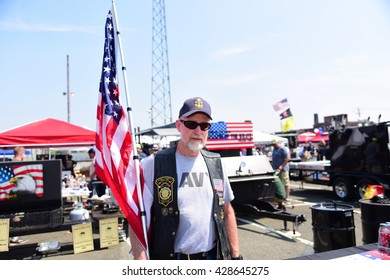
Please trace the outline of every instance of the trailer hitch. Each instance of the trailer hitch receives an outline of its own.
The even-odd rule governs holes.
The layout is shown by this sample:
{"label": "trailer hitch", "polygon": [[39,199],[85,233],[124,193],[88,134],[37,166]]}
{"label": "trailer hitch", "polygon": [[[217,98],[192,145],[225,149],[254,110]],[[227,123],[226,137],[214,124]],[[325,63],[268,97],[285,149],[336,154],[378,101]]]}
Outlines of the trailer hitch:
{"label": "trailer hitch", "polygon": [[[274,207],[271,203],[264,201],[259,200],[254,203],[250,204],[241,204],[233,205],[236,211],[243,214],[250,215],[256,217],[264,217],[286,221],[294,222],[297,226],[306,221],[306,218],[304,214],[293,214],[289,213],[283,209],[278,209]],[[286,229],[286,222],[285,227]]]}

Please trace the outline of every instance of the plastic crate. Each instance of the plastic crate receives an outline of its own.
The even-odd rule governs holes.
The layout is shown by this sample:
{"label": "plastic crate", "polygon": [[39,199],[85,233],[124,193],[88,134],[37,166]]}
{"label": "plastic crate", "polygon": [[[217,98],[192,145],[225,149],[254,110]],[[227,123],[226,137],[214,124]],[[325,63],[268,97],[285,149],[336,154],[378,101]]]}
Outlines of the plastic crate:
{"label": "plastic crate", "polygon": [[62,225],[63,221],[63,211],[62,207],[57,209],[43,210],[38,211],[28,212],[13,213],[4,215],[0,215],[0,219],[10,219],[10,234],[13,235],[22,234],[25,232],[31,232],[46,229],[54,228]]}

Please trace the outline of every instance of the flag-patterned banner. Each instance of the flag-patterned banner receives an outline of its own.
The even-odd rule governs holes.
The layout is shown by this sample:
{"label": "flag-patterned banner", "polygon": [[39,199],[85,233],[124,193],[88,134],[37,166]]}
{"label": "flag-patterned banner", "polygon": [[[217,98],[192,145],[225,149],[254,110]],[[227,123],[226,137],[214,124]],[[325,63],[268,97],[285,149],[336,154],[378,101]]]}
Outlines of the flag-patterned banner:
{"label": "flag-patterned banner", "polygon": [[37,197],[43,197],[44,193],[43,178],[43,164],[34,164],[30,165],[18,165],[0,166],[0,200],[7,200],[11,199],[16,198],[20,195],[34,195]]}
{"label": "flag-patterned banner", "polygon": [[254,148],[253,135],[253,126],[252,122],[211,122],[211,126],[208,137],[207,146],[208,150],[220,150],[233,149],[250,148]]}
{"label": "flag-patterned banner", "polygon": [[286,109],[288,110],[283,111],[280,115],[280,119],[282,120],[286,118],[291,117],[292,115],[290,108]]}
{"label": "flag-patterned banner", "polygon": [[287,98],[284,99],[278,102],[273,105],[273,109],[276,111],[278,111],[288,107],[289,105],[288,100],[287,102]]}
{"label": "flag-patterned banner", "polygon": [[113,16],[110,11],[107,17],[105,29],[105,40],[102,71],[100,83],[98,104],[97,111],[96,162],[95,166],[97,175],[111,190],[120,207],[127,219],[129,224],[141,243],[146,248],[146,241],[144,237],[141,216],[140,204],[138,199],[136,167],[133,157],[133,150],[131,137],[124,109],[120,103],[118,82],[116,68],[115,36]]}

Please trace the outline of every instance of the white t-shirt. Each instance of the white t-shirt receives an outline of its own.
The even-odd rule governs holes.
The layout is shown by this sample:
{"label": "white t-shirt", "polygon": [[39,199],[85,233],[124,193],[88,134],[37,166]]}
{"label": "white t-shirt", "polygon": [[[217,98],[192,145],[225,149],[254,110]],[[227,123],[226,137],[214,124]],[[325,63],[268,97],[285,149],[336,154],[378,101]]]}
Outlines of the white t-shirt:
{"label": "white t-shirt", "polygon": [[[89,173],[90,175],[95,173],[95,164],[96,158],[94,157],[91,162],[91,164],[89,168]],[[93,180],[97,179],[96,175],[92,178],[90,179],[95,179]]]}
{"label": "white t-shirt", "polygon": [[[190,254],[208,251],[214,247],[215,235],[213,217],[212,219],[213,197],[213,191],[209,177],[206,164],[201,154],[196,157],[189,157],[176,153],[176,160],[178,180],[178,205],[180,213],[180,222],[175,241],[175,252]],[[154,174],[154,156],[149,156],[140,163],[143,169],[145,183],[145,187],[149,189],[153,198],[154,186],[153,182]],[[234,197],[229,181],[224,172],[223,187],[223,194],[225,203],[230,203]]]}

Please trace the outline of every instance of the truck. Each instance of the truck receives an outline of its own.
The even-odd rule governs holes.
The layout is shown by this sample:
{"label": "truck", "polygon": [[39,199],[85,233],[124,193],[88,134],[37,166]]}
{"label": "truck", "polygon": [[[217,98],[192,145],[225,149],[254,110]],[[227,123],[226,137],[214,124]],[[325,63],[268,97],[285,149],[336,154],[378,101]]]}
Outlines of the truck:
{"label": "truck", "polygon": [[294,223],[297,226],[307,220],[303,214],[292,214],[283,209],[278,209],[275,205],[275,198],[276,186],[278,178],[274,175],[274,171],[267,156],[257,154],[253,139],[253,123],[250,121],[236,122],[211,122],[207,143],[207,150],[219,153],[229,179],[235,198],[232,202],[232,204],[236,211],[251,215],[258,217],[267,217],[284,221],[285,229],[287,220]]}
{"label": "truck", "polygon": [[331,130],[329,134],[329,143],[328,160],[301,162],[290,162],[290,179],[292,180],[328,186],[333,188],[334,193],[338,199],[346,201],[359,199],[363,196],[368,185],[379,185],[383,187],[387,197],[390,197],[389,142],[389,122],[382,122],[380,123],[363,126],[341,126],[336,129]]}

